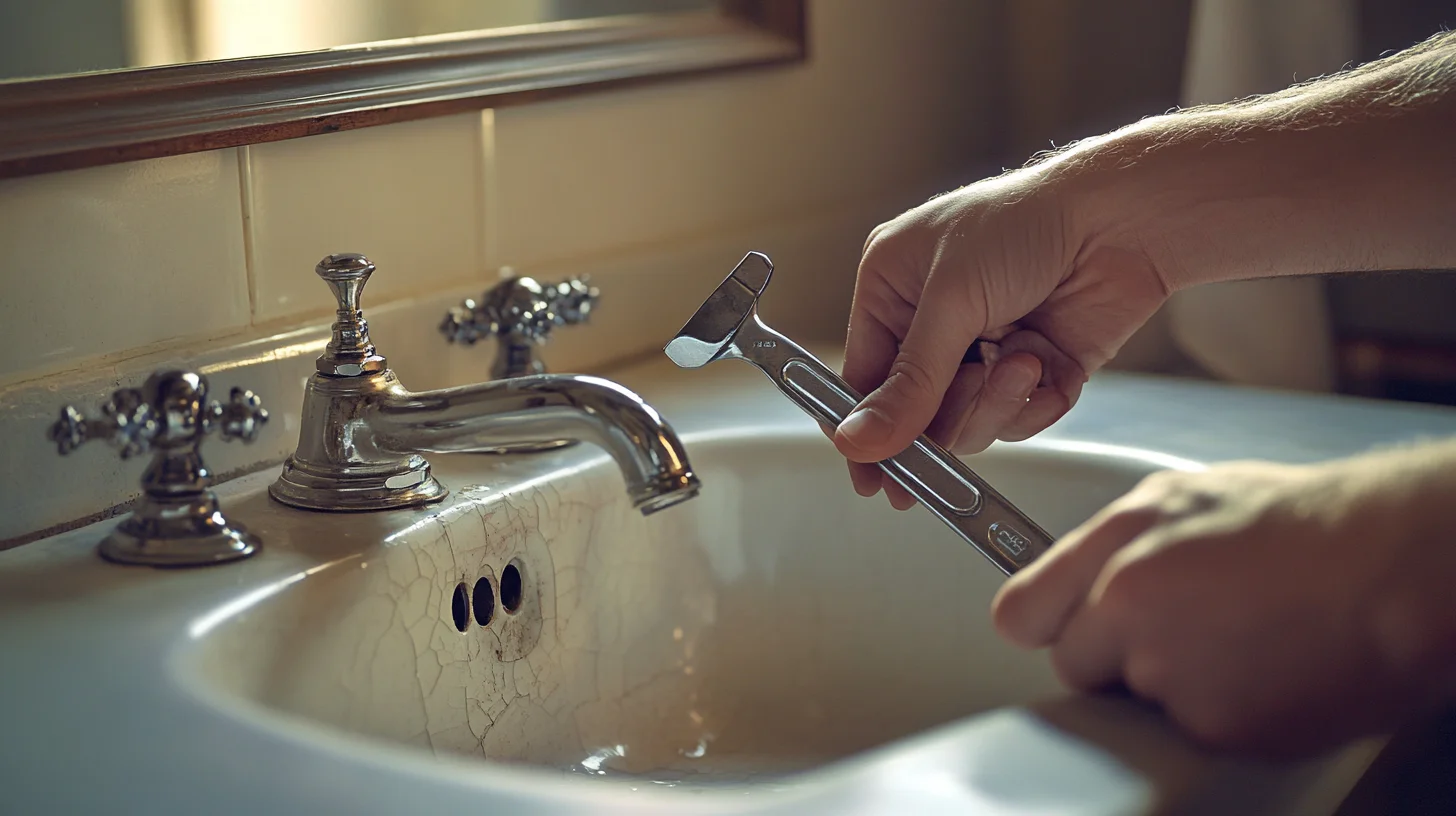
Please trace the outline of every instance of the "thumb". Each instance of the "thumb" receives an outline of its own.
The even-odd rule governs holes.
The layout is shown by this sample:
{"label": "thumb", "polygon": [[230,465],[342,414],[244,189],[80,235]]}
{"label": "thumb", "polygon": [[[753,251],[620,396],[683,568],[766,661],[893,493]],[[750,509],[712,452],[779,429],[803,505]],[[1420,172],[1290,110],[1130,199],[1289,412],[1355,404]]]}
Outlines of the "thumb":
{"label": "thumb", "polygon": [[970,319],[961,301],[936,290],[936,276],[932,275],[922,295],[921,302],[884,382],[866,397],[836,429],[834,441],[841,453],[855,462],[877,462],[900,453],[925,431],[935,416],[968,348],[983,329],[982,322]]}

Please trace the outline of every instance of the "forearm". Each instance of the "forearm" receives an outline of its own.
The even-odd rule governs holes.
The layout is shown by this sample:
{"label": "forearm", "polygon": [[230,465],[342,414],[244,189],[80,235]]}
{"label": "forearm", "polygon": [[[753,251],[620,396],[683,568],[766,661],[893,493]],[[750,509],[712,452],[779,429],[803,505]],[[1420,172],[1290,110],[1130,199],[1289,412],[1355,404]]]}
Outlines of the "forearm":
{"label": "forearm", "polygon": [[1145,253],[1171,291],[1207,282],[1258,277],[1388,269],[1456,268],[1456,36],[1444,35],[1417,48],[1351,72],[1231,105],[1196,109],[1154,117],[1101,138],[1085,142],[1044,162],[1046,171],[1067,195],[1087,251],[1107,244]]}

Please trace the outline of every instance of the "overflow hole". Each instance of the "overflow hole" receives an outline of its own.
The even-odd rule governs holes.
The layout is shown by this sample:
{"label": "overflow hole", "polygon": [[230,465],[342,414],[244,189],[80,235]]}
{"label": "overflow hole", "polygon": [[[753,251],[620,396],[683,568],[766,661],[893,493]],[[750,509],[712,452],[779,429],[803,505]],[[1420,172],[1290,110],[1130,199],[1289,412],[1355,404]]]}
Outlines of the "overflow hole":
{"label": "overflow hole", "polygon": [[462,581],[455,588],[452,601],[452,617],[457,630],[463,633],[467,630],[470,615],[469,604],[469,587]]}
{"label": "overflow hole", "polygon": [[504,568],[500,581],[500,603],[508,613],[514,613],[520,608],[523,590],[523,581],[521,572],[514,562]]}
{"label": "overflow hole", "polygon": [[493,588],[487,578],[481,577],[475,584],[471,598],[475,621],[482,627],[488,626],[492,619],[494,614],[495,601]]}

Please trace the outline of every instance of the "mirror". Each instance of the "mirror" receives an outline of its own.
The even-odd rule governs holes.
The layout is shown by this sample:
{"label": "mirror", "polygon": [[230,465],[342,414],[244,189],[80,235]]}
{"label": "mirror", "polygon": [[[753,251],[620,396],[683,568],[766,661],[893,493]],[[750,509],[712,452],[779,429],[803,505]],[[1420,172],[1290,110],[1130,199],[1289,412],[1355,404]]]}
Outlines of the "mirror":
{"label": "mirror", "polygon": [[232,147],[527,102],[565,94],[692,74],[800,61],[806,57],[805,0],[0,0],[0,78],[0,119],[0,178]]}
{"label": "mirror", "polygon": [[705,10],[715,7],[715,0],[43,0],[0,0],[0,80],[286,54],[442,34],[482,31],[600,17]]}

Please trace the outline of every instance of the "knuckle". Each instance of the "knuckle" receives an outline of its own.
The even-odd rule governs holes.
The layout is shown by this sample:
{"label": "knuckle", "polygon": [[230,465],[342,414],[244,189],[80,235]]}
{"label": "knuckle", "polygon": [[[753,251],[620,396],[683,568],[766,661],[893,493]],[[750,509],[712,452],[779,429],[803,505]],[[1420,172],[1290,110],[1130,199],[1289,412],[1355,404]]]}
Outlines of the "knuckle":
{"label": "knuckle", "polygon": [[1049,662],[1058,681],[1067,688],[1079,690],[1091,690],[1095,683],[1088,675],[1084,659],[1064,643],[1060,642],[1052,645],[1049,651]]}
{"label": "knuckle", "polygon": [[1099,536],[1111,535],[1121,540],[1123,544],[1127,544],[1138,534],[1144,532],[1155,524],[1160,517],[1158,505],[1143,500],[1134,493],[1123,496],[1113,502],[1086,523],[1084,529],[1089,537],[1095,533]]}
{"label": "knuckle", "polygon": [[1110,558],[1105,569],[1106,579],[1097,602],[1110,617],[1117,620],[1144,620],[1156,618],[1153,613],[1160,602],[1166,583],[1164,571],[1155,560],[1139,557],[1127,550],[1122,550]]}
{"label": "knuckle", "polygon": [[1208,747],[1220,750],[1236,750],[1253,744],[1255,740],[1254,722],[1240,711],[1239,707],[1211,700],[1195,704],[1168,706],[1171,715],[1177,724],[1198,742]]}
{"label": "knuckle", "polygon": [[1120,667],[1103,660],[1101,656],[1080,652],[1074,647],[1069,647],[1063,641],[1052,646],[1049,656],[1051,665],[1056,676],[1063,685],[1071,689],[1087,692],[1098,691],[1114,681],[1120,673]]}
{"label": "knuckle", "polygon": [[1064,649],[1053,647],[1050,652],[1049,658],[1054,673],[1060,683],[1069,688],[1078,689],[1081,685],[1081,677],[1074,662],[1068,656]]}
{"label": "knuckle", "polygon": [[899,218],[881,223],[871,230],[866,239],[862,252],[862,265],[882,257],[893,249],[898,242],[897,239],[905,230]]}
{"label": "knuckle", "polygon": [[1161,517],[1160,507],[1158,503],[1141,500],[1135,497],[1130,497],[1119,502],[1112,511],[1109,518],[1109,523],[1115,523],[1121,528],[1131,530],[1144,528],[1157,520]]}
{"label": "knuckle", "polygon": [[1145,698],[1156,699],[1169,683],[1169,674],[1168,664],[1155,656],[1145,653],[1135,653],[1128,658],[1124,672],[1124,681],[1132,691]]}
{"label": "knuckle", "polygon": [[888,380],[893,383],[893,387],[909,398],[917,400],[936,397],[935,380],[928,365],[918,357],[902,352],[892,364]]}
{"label": "knuckle", "polygon": [[1187,477],[1187,472],[1168,469],[1156,471],[1144,477],[1135,488],[1135,492],[1155,496],[1165,496],[1177,492],[1183,488]]}
{"label": "knuckle", "polygon": [[1220,486],[1218,481],[1211,482],[1203,473],[1173,470],[1157,471],[1145,477],[1127,497],[1164,520],[1184,518],[1208,511],[1218,506]]}

